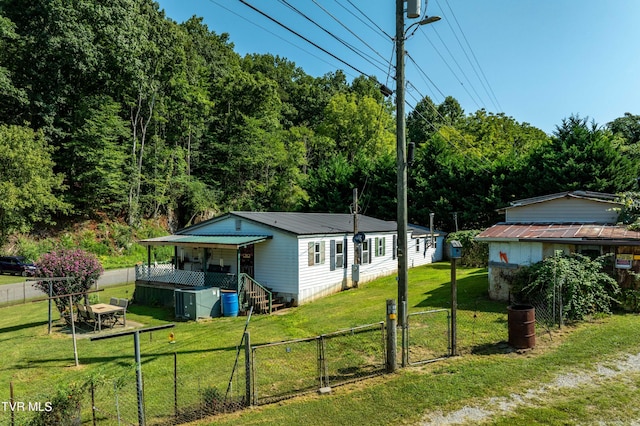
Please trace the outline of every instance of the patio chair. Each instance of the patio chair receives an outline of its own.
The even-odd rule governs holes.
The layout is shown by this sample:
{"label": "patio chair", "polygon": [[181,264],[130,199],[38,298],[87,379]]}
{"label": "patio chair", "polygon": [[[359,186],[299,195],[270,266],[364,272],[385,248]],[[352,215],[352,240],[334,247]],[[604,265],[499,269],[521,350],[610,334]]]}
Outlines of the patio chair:
{"label": "patio chair", "polygon": [[117,299],[117,306],[124,308],[124,310],[120,312],[116,312],[114,315],[114,325],[119,323],[123,325],[125,325],[124,321],[125,313],[127,309],[128,305],[128,299],[124,299],[121,298]]}
{"label": "patio chair", "polygon": [[85,305],[81,304],[76,304],[77,314],[77,321],[81,323],[89,321],[88,320],[88,314]]}
{"label": "patio chair", "polygon": [[86,313],[86,318],[84,322],[90,326],[94,326],[93,327],[94,332],[98,327],[98,322],[97,318],[95,314],[92,310],[90,306],[78,305],[79,306],[83,306],[83,308]]}
{"label": "patio chair", "polygon": [[119,299],[115,297],[111,297],[110,300],[109,304],[111,305],[118,306],[118,303]]}

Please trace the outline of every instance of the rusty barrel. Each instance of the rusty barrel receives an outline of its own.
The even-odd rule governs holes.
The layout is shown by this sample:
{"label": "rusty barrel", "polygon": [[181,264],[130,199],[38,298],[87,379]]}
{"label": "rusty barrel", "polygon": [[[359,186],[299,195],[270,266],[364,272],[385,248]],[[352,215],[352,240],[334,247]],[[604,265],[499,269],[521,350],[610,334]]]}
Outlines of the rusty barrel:
{"label": "rusty barrel", "polygon": [[535,347],[535,310],[534,306],[521,304],[508,306],[508,324],[509,344],[516,349],[526,349]]}

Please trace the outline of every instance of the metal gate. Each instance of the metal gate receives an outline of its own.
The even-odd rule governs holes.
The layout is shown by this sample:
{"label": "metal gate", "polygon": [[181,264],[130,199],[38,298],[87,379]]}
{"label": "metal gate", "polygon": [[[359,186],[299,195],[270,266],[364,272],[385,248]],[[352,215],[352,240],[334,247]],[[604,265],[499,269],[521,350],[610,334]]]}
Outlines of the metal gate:
{"label": "metal gate", "polygon": [[411,313],[407,315],[407,343],[408,363],[411,365],[430,362],[442,359],[449,356],[451,352],[450,312],[448,309],[433,310]]}

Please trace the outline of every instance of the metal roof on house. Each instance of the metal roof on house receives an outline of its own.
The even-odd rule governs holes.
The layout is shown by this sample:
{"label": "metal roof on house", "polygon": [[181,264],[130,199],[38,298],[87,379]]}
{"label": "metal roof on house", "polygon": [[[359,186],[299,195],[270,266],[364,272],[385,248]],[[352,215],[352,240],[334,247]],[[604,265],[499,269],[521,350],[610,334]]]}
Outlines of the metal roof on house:
{"label": "metal roof on house", "polygon": [[[232,214],[237,216],[300,235],[317,234],[333,234],[352,233],[354,229],[354,216],[351,214],[329,213],[310,213],[288,212],[232,212]],[[367,233],[378,232],[395,232],[397,228],[396,222],[382,220],[363,215],[358,215],[358,231]]]}
{"label": "metal roof on house", "polygon": [[619,198],[614,194],[586,191],[566,191],[564,192],[550,194],[542,196],[512,201],[509,206],[499,209],[502,211],[512,208],[549,201],[562,198],[576,198],[609,203],[619,204],[616,200]]}
{"label": "metal roof on house", "polygon": [[622,226],[598,224],[554,223],[545,224],[541,223],[528,224],[508,223],[499,223],[481,232],[475,239],[483,241],[527,241],[584,244],[629,245],[640,245],[640,232],[631,231]]}
{"label": "metal roof on house", "polygon": [[[329,213],[276,212],[259,212],[235,211],[220,217],[212,219],[182,230],[177,233],[192,233],[198,228],[230,216],[252,221],[270,227],[298,235],[335,234],[354,233],[353,214]],[[358,231],[366,233],[385,232],[394,232],[398,229],[395,221],[386,221],[363,215],[358,215]]]}
{"label": "metal roof on house", "polygon": [[[431,228],[423,226],[413,224],[409,224],[409,226],[413,231],[411,238],[418,238],[430,236],[432,231]],[[437,237],[442,236],[446,236],[447,234],[446,232],[433,228],[433,235]]]}
{"label": "metal roof on house", "polygon": [[166,236],[147,239],[139,241],[140,244],[149,246],[156,245],[173,245],[199,247],[220,248],[239,248],[247,245],[260,243],[272,237],[264,235],[242,236],[231,236],[223,235],[211,236],[189,235],[177,235],[175,234]]}

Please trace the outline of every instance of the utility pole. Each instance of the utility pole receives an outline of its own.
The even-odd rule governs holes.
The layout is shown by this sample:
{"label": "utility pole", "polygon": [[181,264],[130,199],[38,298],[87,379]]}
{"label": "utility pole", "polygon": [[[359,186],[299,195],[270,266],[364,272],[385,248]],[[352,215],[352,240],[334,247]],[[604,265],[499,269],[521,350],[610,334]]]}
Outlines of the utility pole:
{"label": "utility pole", "polygon": [[405,67],[404,58],[405,50],[404,43],[405,39],[404,6],[404,0],[396,0],[396,94],[397,160],[397,239],[398,277],[398,321],[403,330],[406,323],[406,312],[408,297],[408,264],[407,253],[408,249],[407,238],[408,217],[407,210],[407,173],[406,150],[405,93]]}
{"label": "utility pole", "polygon": [[[357,288],[359,279],[359,269],[361,248],[359,244],[354,241],[354,269],[358,271],[357,274],[352,274],[353,287]],[[358,228],[358,214],[359,210],[358,199],[358,192],[357,188],[353,188],[353,219],[354,227],[353,232],[354,238],[359,231]]]}
{"label": "utility pole", "polygon": [[[406,33],[411,27],[423,25],[438,21],[440,17],[428,17],[412,24],[405,30],[404,8],[405,0],[396,0],[396,34],[395,38],[396,48],[396,122],[397,132],[396,136],[397,164],[397,247],[398,269],[398,322],[402,330],[403,343],[402,354],[403,364],[408,356],[405,343],[407,322],[408,300],[408,251],[407,230],[408,226],[407,185],[407,158],[406,135],[405,106],[405,43]],[[407,13],[409,18],[419,18],[421,14],[421,0],[408,0],[407,5]]]}

